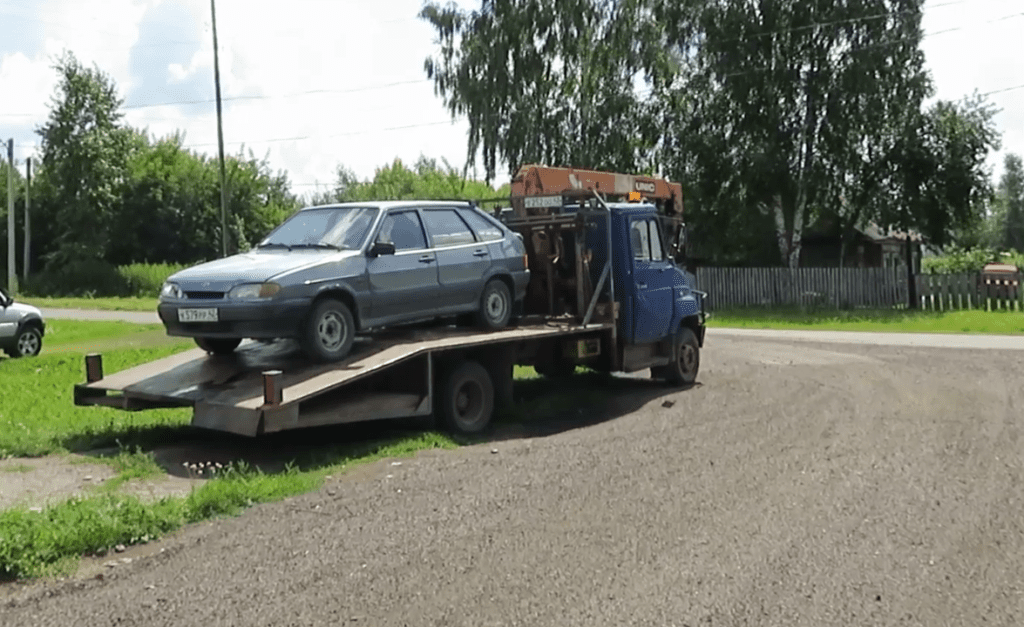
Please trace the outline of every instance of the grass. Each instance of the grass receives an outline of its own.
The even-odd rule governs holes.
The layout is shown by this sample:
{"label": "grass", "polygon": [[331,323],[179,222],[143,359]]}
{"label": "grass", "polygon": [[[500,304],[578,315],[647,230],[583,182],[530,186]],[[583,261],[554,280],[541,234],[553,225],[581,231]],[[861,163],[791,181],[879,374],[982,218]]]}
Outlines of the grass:
{"label": "grass", "polygon": [[[428,433],[391,442],[372,444],[336,451],[314,470],[300,470],[296,465],[288,465],[282,473],[268,474],[244,463],[231,464],[215,479],[208,481],[185,497],[168,497],[151,504],[144,504],[134,496],[109,493],[76,498],[36,511],[26,508],[16,508],[0,513],[0,578],[8,580],[67,572],[74,569],[77,556],[103,554],[119,544],[128,545],[152,541],[187,524],[222,516],[234,515],[255,504],[277,501],[318,488],[327,476],[354,465],[392,457],[402,457],[427,448],[455,448],[456,444],[444,436]],[[130,461],[129,467],[136,468],[137,461]]]}
{"label": "grass", "polygon": [[120,338],[130,339],[134,334],[158,331],[163,331],[164,327],[160,324],[141,324],[122,321],[81,321],[58,319],[47,320],[44,341],[44,347],[71,345]]}
{"label": "grass", "polygon": [[113,492],[129,481],[137,479],[145,479],[165,475],[165,470],[155,460],[152,452],[145,451],[137,445],[132,449],[121,445],[119,452],[114,455],[101,459],[106,462],[117,472],[116,476],[100,485],[100,490],[107,492]]}
{"label": "grass", "polygon": [[[133,413],[98,407],[76,407],[73,403],[73,385],[84,381],[84,365],[81,352],[61,352],[32,358],[0,360],[0,457],[31,457],[70,450],[76,451],[105,446],[117,446],[119,440],[128,446],[154,441],[170,435],[191,420],[188,410],[175,409]],[[190,343],[183,342],[158,347],[112,350],[103,354],[105,372],[113,372],[176,353],[191,347]],[[72,331],[74,325],[68,327],[68,335],[75,338],[92,337],[87,331]],[[104,322],[94,329],[110,329]],[[92,324],[76,323],[85,327]]]}
{"label": "grass", "polygon": [[29,465],[25,464],[14,464],[9,466],[0,467],[0,472],[15,473],[27,473],[33,471],[33,467]]}
{"label": "grass", "polygon": [[20,296],[17,300],[40,308],[59,309],[84,309],[114,311],[130,311],[153,312],[157,310],[158,299],[154,297],[98,297],[94,298],[84,297],[46,297]]}
{"label": "grass", "polygon": [[771,309],[752,308],[714,312],[708,323],[708,327],[735,328],[831,330],[838,331],[949,333],[1024,334],[1024,313],[1007,311],[980,311],[976,310],[937,312],[931,311],[873,310],[802,312],[796,309]]}

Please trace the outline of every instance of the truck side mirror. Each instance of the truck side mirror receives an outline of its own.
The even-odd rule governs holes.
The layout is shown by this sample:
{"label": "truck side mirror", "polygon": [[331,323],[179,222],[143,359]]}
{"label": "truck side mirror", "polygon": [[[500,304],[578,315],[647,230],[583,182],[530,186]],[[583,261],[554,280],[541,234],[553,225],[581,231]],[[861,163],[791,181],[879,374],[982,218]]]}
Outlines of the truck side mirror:
{"label": "truck side mirror", "polygon": [[395,246],[393,242],[378,242],[380,241],[374,243],[369,252],[370,257],[377,257],[383,255],[394,255],[396,251]]}

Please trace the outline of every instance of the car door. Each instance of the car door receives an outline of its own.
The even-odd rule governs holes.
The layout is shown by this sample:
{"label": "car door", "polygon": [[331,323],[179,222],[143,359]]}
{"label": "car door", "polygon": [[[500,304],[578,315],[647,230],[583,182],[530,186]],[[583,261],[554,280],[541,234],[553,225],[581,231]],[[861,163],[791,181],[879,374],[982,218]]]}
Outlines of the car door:
{"label": "car door", "polygon": [[429,248],[420,217],[416,208],[389,212],[383,219],[374,241],[394,243],[395,254],[378,256],[368,260],[367,268],[371,294],[370,313],[372,318],[381,322],[393,322],[400,319],[411,320],[421,316],[429,316],[439,287],[436,255]]}
{"label": "car door", "polygon": [[667,336],[673,316],[674,298],[672,264],[666,257],[657,219],[639,217],[632,221],[630,230],[633,259],[632,264],[634,285],[633,312],[633,338],[636,343],[655,342]]}
{"label": "car door", "polygon": [[6,291],[0,289],[0,340],[4,340],[12,337],[16,334],[18,321],[17,316],[7,304],[8,298]]}
{"label": "car door", "polygon": [[437,257],[440,288],[439,295],[439,305],[444,311],[465,310],[475,306],[483,287],[483,281],[491,265],[491,257],[485,242],[479,242],[467,224],[454,208],[426,208],[422,210],[427,233]]}

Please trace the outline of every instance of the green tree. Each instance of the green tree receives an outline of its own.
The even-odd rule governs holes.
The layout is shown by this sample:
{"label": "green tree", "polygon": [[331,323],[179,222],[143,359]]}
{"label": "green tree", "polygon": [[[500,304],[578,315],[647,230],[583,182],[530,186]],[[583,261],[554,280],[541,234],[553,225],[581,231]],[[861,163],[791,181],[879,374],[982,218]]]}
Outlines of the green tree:
{"label": "green tree", "polygon": [[73,54],[67,52],[54,65],[59,77],[48,120],[37,132],[41,138],[42,168],[51,194],[49,206],[55,237],[47,262],[58,268],[72,262],[103,259],[110,241],[110,227],[118,211],[127,177],[127,161],[132,132],[121,123],[122,114],[118,110],[122,103],[112,79],[98,68],[89,69],[80,64]]}
{"label": "green tree", "polygon": [[1011,153],[1004,158],[1004,173],[1001,179],[998,192],[1002,213],[1002,235],[1000,243],[1004,248],[1024,253],[1024,163],[1019,155]]}
{"label": "green tree", "polygon": [[465,115],[469,122],[467,163],[472,163],[480,152],[488,181],[495,179],[499,161],[512,175],[522,164],[532,162],[619,171],[648,171],[655,166],[655,149],[662,134],[655,100],[639,97],[634,85],[645,77],[656,90],[671,76],[672,57],[661,44],[660,30],[650,14],[649,0],[483,0],[479,10],[463,11],[453,3],[427,2],[420,14],[434,29],[438,37],[438,55],[425,60],[425,70],[453,116]]}
{"label": "green tree", "polygon": [[484,200],[505,199],[509,197],[511,187],[507,184],[496,190],[487,183],[467,178],[445,160],[439,163],[434,159],[421,156],[411,169],[397,158],[391,163],[376,169],[373,179],[360,182],[349,168],[338,166],[338,178],[335,189],[329,195],[318,195],[315,199],[318,203],[375,200],[434,199],[439,200]]}
{"label": "green tree", "polygon": [[[877,165],[894,146],[900,111],[914,111],[926,95],[927,81],[919,48],[922,0],[824,0],[812,3],[796,0],[765,0],[761,2],[723,1],[706,3],[696,14],[696,27],[683,14],[679,25],[670,27],[675,46],[684,52],[689,63],[679,86],[681,107],[674,130],[671,163],[677,163],[676,178],[702,181],[706,201],[740,208],[748,217],[756,210],[771,216],[782,262],[797,267],[804,227],[822,213],[841,214],[845,230],[866,218],[879,191],[884,190],[885,174]],[[705,205],[692,220],[700,221],[706,212],[719,210]]]}

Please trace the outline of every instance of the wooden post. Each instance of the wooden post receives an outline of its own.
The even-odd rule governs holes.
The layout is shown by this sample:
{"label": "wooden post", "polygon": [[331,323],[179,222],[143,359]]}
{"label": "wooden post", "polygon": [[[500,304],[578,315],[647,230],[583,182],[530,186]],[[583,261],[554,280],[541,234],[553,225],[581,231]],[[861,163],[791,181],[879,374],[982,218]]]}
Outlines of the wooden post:
{"label": "wooden post", "polygon": [[30,198],[31,176],[31,157],[26,158],[26,179],[25,198],[24,221],[23,267],[23,281],[27,282],[30,271],[30,244],[31,240],[30,219]]}
{"label": "wooden post", "polygon": [[13,152],[14,142],[13,138],[8,141],[7,149],[8,163],[8,179],[7,183],[8,197],[7,231],[8,237],[7,275],[8,283],[8,292],[13,296],[17,291],[16,258],[16,244],[14,202],[14,169]]}
{"label": "wooden post", "polygon": [[103,376],[102,356],[98,353],[90,353],[85,356],[86,374],[87,383],[92,383],[101,380]]}
{"label": "wooden post", "polygon": [[263,392],[265,405],[272,406],[280,405],[283,401],[283,374],[281,370],[271,370],[262,372],[263,380]]}

